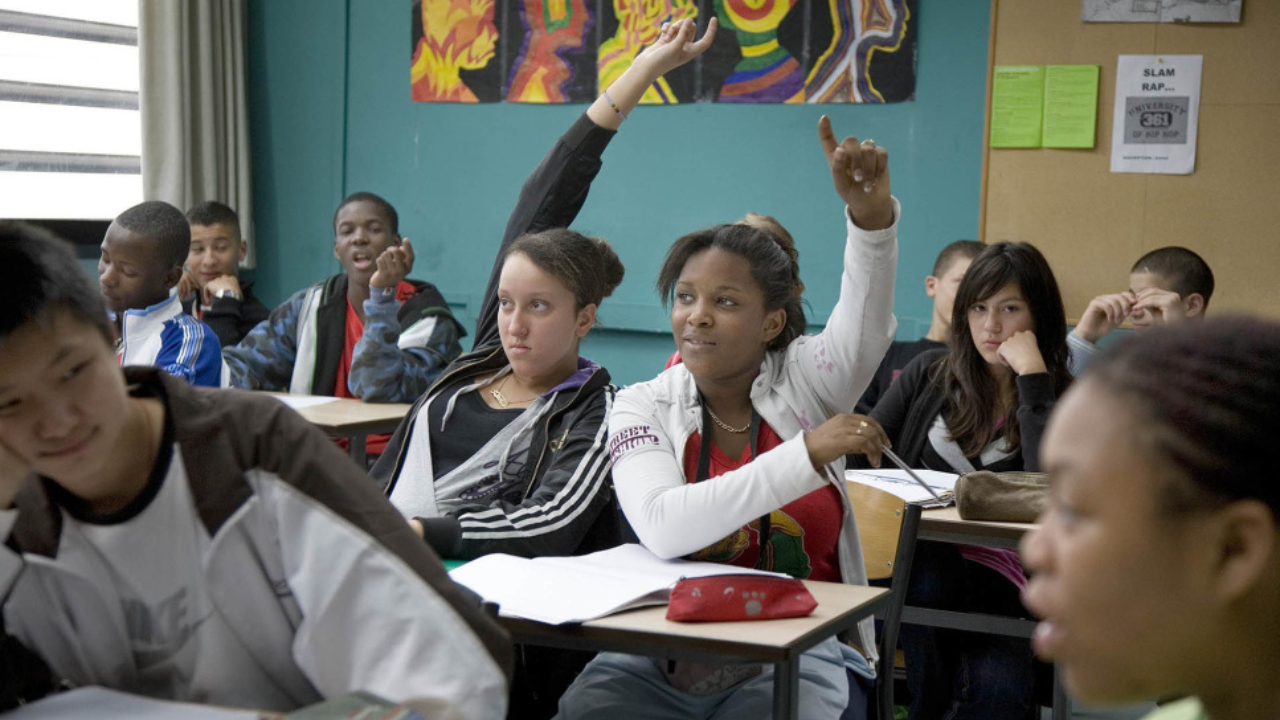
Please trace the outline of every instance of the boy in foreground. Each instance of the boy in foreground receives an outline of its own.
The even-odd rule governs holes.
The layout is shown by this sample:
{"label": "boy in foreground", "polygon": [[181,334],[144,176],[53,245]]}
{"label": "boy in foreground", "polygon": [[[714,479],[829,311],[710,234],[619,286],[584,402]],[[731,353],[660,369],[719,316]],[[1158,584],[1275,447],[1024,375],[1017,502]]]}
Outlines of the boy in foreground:
{"label": "boy in foreground", "polygon": [[1188,320],[1202,320],[1214,290],[1214,278],[1211,269],[1201,256],[1185,247],[1169,246],[1148,252],[1135,263],[1130,272],[1129,289],[1120,293],[1098,296],[1090,302],[1077,325],[1068,336],[1072,374],[1080,377],[1100,351],[1099,340],[1119,328],[1126,319],[1130,319],[1134,330],[1140,332],[1151,327]]}
{"label": "boy in foreground", "polygon": [[116,322],[119,340],[116,351],[120,365],[155,366],[194,385],[219,387],[221,379],[221,346],[212,330],[201,322],[183,313],[181,303],[174,290],[180,282],[190,243],[190,230],[184,215],[176,208],[161,201],[148,201],[125,210],[111,223],[102,242],[98,270],[101,294]]}
{"label": "boy in foreground", "polygon": [[112,347],[113,331],[98,295],[84,278],[69,248],[48,234],[19,223],[0,222],[0,538],[0,591],[5,631],[42,657],[56,676],[78,685],[94,684],[160,698],[283,712],[361,689],[412,706],[426,718],[502,718],[512,654],[506,634],[445,573],[439,562],[362,473],[318,431],[272,397],[198,389],[150,368],[117,368]]}
{"label": "boy in foreground", "polygon": [[239,278],[239,265],[246,257],[247,245],[241,235],[239,219],[235,211],[226,205],[213,200],[194,205],[186,214],[191,234],[190,250],[186,260],[186,269],[179,287],[179,295],[183,300],[185,311],[211,326],[224,348],[233,346],[258,324],[268,317],[270,311],[252,292],[252,281]]}

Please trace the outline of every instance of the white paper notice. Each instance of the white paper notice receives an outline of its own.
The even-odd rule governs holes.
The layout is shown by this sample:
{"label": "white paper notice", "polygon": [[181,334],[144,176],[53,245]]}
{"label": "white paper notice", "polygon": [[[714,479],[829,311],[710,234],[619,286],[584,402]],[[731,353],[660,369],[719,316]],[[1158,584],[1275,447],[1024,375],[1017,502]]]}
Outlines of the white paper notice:
{"label": "white paper notice", "polygon": [[1121,55],[1118,60],[1112,144],[1111,172],[1133,173],[1191,174],[1195,167],[1196,144],[1203,55],[1176,55],[1154,56]]}

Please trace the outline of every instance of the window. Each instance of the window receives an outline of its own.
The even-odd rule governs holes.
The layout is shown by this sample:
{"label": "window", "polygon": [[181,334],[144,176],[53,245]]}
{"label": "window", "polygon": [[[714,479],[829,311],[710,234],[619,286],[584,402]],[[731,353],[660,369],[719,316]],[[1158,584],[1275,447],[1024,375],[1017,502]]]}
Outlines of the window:
{"label": "window", "polygon": [[[142,201],[141,153],[141,124],[139,107],[138,0],[0,0],[0,217],[56,221],[111,220],[124,209]],[[58,222],[57,230],[74,237],[84,223]],[[95,245],[101,239],[101,222],[87,229]]]}

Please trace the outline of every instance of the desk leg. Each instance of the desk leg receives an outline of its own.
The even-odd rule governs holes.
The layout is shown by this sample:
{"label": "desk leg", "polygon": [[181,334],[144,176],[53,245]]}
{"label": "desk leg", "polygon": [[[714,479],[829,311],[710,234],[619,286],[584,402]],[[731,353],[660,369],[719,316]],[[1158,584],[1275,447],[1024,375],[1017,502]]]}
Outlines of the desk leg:
{"label": "desk leg", "polygon": [[798,720],[799,676],[799,656],[790,661],[775,664],[773,711],[774,720]]}
{"label": "desk leg", "polygon": [[366,435],[356,435],[348,438],[349,444],[349,456],[358,464],[361,469],[365,469],[367,460],[366,455]]}
{"label": "desk leg", "polygon": [[1061,669],[1055,665],[1054,670],[1053,701],[1052,716],[1053,720],[1070,720],[1071,714],[1071,702],[1065,691],[1061,678]]}

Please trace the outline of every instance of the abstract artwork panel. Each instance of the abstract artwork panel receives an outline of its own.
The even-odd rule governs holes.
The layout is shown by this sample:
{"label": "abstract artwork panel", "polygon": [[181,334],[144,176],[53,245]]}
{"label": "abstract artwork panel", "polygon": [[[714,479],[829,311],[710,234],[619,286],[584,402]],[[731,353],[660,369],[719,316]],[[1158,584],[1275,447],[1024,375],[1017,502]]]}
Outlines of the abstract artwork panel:
{"label": "abstract artwork panel", "polygon": [[713,15],[721,26],[715,42],[704,55],[653,84],[641,100],[647,104],[673,104],[689,102],[768,103],[902,102],[914,98],[917,0],[415,0],[412,11],[411,96],[414,101],[562,103],[589,102],[627,69],[640,51],[655,40],[662,23],[693,17],[702,30]]}

